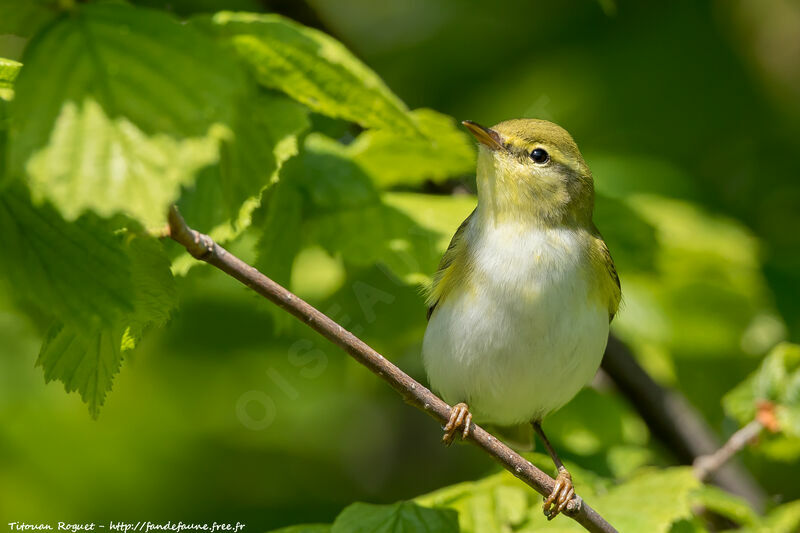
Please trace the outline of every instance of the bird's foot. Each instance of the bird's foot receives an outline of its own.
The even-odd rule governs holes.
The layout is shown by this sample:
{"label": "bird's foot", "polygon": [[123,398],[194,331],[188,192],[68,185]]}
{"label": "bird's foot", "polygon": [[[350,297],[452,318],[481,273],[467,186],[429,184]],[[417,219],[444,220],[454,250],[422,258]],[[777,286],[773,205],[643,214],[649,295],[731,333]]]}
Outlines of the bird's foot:
{"label": "bird's foot", "polygon": [[567,470],[563,466],[559,468],[554,488],[550,495],[544,500],[543,507],[543,511],[548,520],[552,520],[560,513],[566,509],[568,504],[574,495],[574,488],[571,476]]}
{"label": "bird's foot", "polygon": [[453,441],[457,432],[463,427],[461,431],[462,439],[466,439],[469,434],[472,421],[472,416],[466,404],[462,402],[452,407],[449,420],[444,428],[444,433],[442,441],[449,446]]}

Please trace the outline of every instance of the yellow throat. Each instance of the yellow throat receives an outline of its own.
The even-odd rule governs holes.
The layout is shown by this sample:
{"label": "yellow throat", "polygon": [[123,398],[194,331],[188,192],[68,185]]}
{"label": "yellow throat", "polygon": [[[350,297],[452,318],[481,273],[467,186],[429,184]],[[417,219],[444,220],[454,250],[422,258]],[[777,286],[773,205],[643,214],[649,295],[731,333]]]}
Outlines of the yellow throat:
{"label": "yellow throat", "polygon": [[583,256],[600,281],[593,292],[607,304],[610,319],[617,311],[621,295],[616,271],[608,249],[593,222],[594,188],[592,175],[573,139],[566,130],[548,121],[532,119],[516,119],[502,122],[489,129],[467,120],[464,124],[480,143],[477,166],[478,206],[457,231],[435,274],[428,296],[429,316],[439,301],[455,288],[469,282],[472,271],[470,261],[469,232],[465,231],[473,218],[475,227],[504,225],[507,229],[499,234],[512,248],[515,240],[533,231],[547,229],[575,230],[579,236],[578,242],[585,250]]}

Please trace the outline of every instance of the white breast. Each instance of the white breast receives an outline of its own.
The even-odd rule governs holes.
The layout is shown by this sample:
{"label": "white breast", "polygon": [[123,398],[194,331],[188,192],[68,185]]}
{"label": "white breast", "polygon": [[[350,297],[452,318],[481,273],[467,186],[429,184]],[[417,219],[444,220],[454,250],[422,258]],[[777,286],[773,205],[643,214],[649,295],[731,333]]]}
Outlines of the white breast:
{"label": "white breast", "polygon": [[437,307],[428,325],[423,344],[423,357],[431,385],[450,404],[466,401],[476,420],[509,425],[537,420],[566,403],[593,377],[600,363],[607,339],[609,322],[607,308],[591,297],[594,279],[583,244],[588,235],[581,230],[559,229],[530,229],[511,224],[480,228],[474,222],[468,230],[471,246],[469,283],[450,293]]}

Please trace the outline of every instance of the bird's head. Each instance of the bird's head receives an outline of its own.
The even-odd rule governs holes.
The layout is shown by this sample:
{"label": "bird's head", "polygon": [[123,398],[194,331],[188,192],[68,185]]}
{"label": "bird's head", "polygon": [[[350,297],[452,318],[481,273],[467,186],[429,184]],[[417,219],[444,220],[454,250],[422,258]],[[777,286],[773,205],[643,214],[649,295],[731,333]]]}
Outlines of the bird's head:
{"label": "bird's head", "polygon": [[477,175],[479,210],[492,219],[499,220],[511,219],[547,226],[590,226],[594,201],[594,191],[592,175],[572,138],[566,130],[551,122],[533,119],[516,119],[502,122],[488,129],[471,121],[463,121],[464,126],[479,140]]}

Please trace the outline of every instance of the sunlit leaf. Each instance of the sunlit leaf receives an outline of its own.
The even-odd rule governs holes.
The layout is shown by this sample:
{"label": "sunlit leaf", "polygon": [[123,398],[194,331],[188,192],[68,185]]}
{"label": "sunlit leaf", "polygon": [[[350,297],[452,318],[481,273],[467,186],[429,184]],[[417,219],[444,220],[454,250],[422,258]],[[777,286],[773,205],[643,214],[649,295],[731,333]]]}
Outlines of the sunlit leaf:
{"label": "sunlit leaf", "polygon": [[9,123],[9,102],[13,99],[14,93],[13,87],[14,83],[22,64],[8,59],[0,58],[0,185],[5,181],[6,161],[6,151]]}
{"label": "sunlit leaf", "polygon": [[37,199],[49,199],[67,219],[74,219],[89,208],[103,214],[127,213],[151,228],[164,222],[168,205],[178,197],[181,185],[190,184],[197,169],[219,160],[218,142],[230,132],[238,98],[244,91],[244,77],[234,61],[205,36],[161,13],[118,3],[81,5],[51,25],[27,47],[24,58],[25,66],[18,79],[12,112],[18,125],[9,141],[10,168],[14,177],[29,174],[32,191]]}
{"label": "sunlit leaf", "polygon": [[389,187],[397,185],[415,185],[425,180],[440,181],[448,178],[475,173],[475,153],[474,142],[466,133],[458,130],[454,120],[450,117],[429,109],[419,109],[410,113],[422,133],[423,137],[410,137],[398,134],[388,129],[367,131],[358,136],[354,142],[348,146],[347,152],[354,161],[361,166],[379,187]]}
{"label": "sunlit leaf", "polygon": [[110,119],[95,100],[87,100],[77,106],[67,101],[57,121],[49,145],[32,156],[27,166],[31,191],[38,202],[45,199],[57,205],[66,219],[73,220],[88,209],[103,216],[124,213],[136,219],[149,228],[156,229],[165,223],[167,207],[178,198],[182,186],[192,183],[198,169],[218,161],[218,144],[225,135],[225,130],[212,128],[206,136],[178,141],[166,135],[148,136],[126,119]]}
{"label": "sunlit leaf", "polygon": [[531,509],[538,499],[533,491],[506,473],[501,473],[476,482],[469,482],[443,488],[416,499],[423,505],[429,505],[441,508],[453,509],[458,512],[459,525],[461,533],[497,533],[508,530],[519,530],[530,521]]}
{"label": "sunlit leaf", "polygon": [[[673,523],[691,517],[690,493],[700,485],[689,468],[673,468],[660,471],[647,469],[619,485],[609,486],[608,482],[569,464],[577,492],[603,516],[620,531],[657,533],[669,531]],[[458,511],[461,531],[465,533],[501,533],[509,530],[525,532],[544,531],[561,532],[584,531],[578,523],[562,518],[549,522],[543,515],[539,496],[508,473],[501,473],[477,482],[455,485],[418,498],[420,504],[454,509]],[[548,458],[539,454],[533,454],[534,463],[548,469]]]}
{"label": "sunlit leaf", "polygon": [[343,118],[368,127],[386,128],[403,134],[417,134],[417,126],[408,115],[405,105],[390,91],[379,77],[336,40],[317,30],[303,26],[291,20],[275,14],[262,14],[222,12],[212,16],[211,27],[216,34],[230,41],[237,52],[251,67],[259,82],[267,87],[281,90],[314,110],[326,115]]}
{"label": "sunlit leaf", "polygon": [[604,494],[596,496],[591,502],[594,508],[620,531],[666,533],[674,522],[691,516],[691,494],[700,484],[689,467],[676,467],[662,470],[647,470],[615,487]]}
{"label": "sunlit leaf", "polygon": [[448,245],[452,236],[463,221],[476,208],[476,198],[470,195],[444,196],[410,193],[392,192],[383,195],[384,202],[412,218],[417,224],[438,234],[435,245],[439,252],[443,252]]}
{"label": "sunlit leaf", "polygon": [[362,503],[355,503],[347,507],[336,519],[331,529],[331,533],[459,533],[457,514],[451,510],[433,509],[420,506],[412,502],[401,502],[390,505],[377,505]]}
{"label": "sunlit leaf", "polygon": [[[550,522],[543,516],[541,505],[542,499],[537,493],[507,472],[504,471],[474,482],[466,482],[443,488],[429,494],[418,497],[415,501],[422,505],[455,509],[458,513],[461,533],[500,533],[508,530],[530,532],[542,530],[551,531],[582,531],[581,527],[569,520],[561,519]],[[606,491],[609,482],[574,465],[568,465],[579,493],[594,505],[595,493]],[[536,466],[547,471],[552,470],[552,461],[545,455],[535,453],[524,455]]]}
{"label": "sunlit leaf", "polygon": [[14,94],[13,88],[15,79],[17,77],[22,66],[19,62],[4,58],[0,58],[0,100],[4,100],[8,101],[12,99]]}

